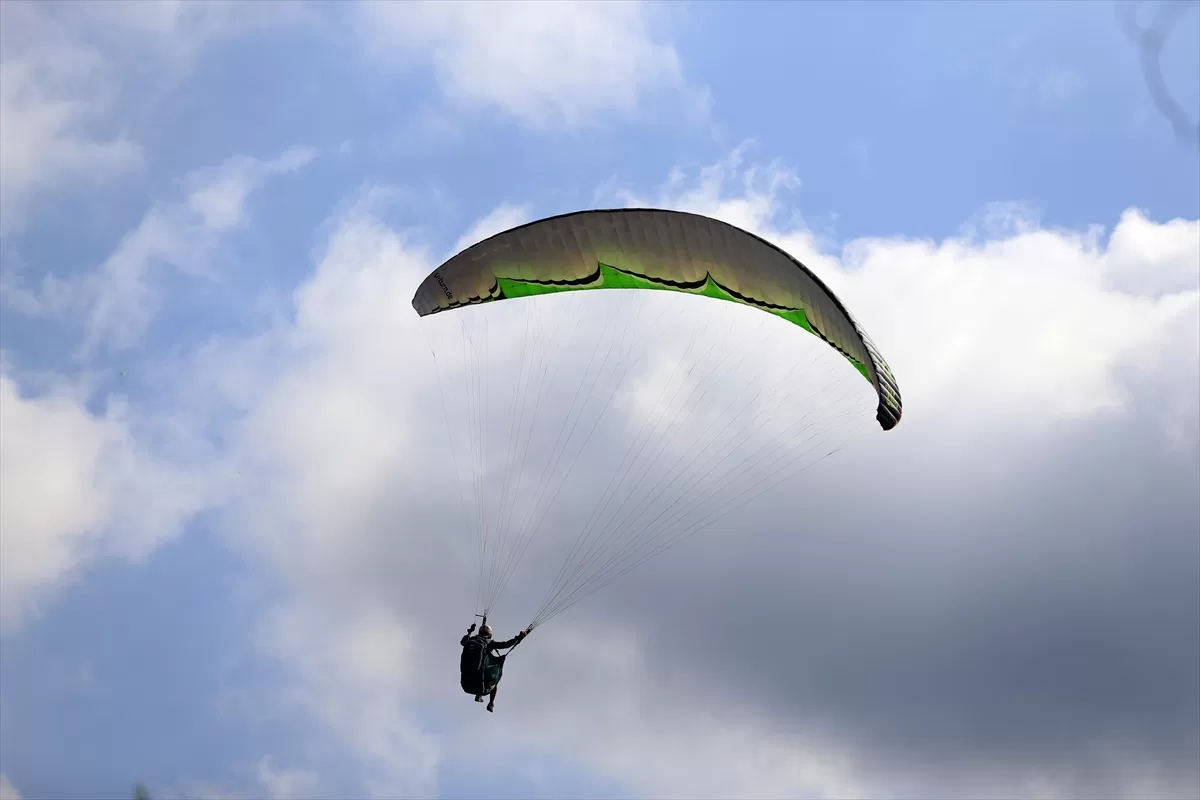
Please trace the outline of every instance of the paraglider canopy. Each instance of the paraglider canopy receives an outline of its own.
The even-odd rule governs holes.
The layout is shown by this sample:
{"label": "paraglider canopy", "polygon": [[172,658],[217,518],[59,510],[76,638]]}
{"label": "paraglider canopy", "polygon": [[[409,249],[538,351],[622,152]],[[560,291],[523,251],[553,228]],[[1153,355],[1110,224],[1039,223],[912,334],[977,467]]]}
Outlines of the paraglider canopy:
{"label": "paraglider canopy", "polygon": [[885,431],[895,427],[902,415],[902,404],[896,380],[870,338],[831,290],[803,264],[773,244],[727,223],[693,213],[653,209],[586,210],[543,219],[502,232],[461,251],[432,272],[420,285],[411,304],[420,316],[480,303],[557,292],[596,289],[642,289],[679,291],[746,304],[776,315],[820,337],[849,360],[878,393],[877,421]]}

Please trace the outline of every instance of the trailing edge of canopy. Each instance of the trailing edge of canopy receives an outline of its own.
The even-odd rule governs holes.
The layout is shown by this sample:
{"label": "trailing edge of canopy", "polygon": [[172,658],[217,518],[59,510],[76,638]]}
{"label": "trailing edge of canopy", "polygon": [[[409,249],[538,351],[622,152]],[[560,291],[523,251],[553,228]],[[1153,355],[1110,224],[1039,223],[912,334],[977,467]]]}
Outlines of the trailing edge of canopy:
{"label": "trailing edge of canopy", "polygon": [[498,233],[454,255],[423,280],[411,303],[420,316],[486,302],[557,292],[607,288],[666,290],[688,293],[749,305],[783,318],[817,336],[844,355],[876,390],[879,401],[876,417],[884,431],[896,427],[903,411],[897,382],[872,341],[840,300],[811,270],[777,246],[736,226],[701,215],[658,209],[611,209],[574,212],[538,220]]}

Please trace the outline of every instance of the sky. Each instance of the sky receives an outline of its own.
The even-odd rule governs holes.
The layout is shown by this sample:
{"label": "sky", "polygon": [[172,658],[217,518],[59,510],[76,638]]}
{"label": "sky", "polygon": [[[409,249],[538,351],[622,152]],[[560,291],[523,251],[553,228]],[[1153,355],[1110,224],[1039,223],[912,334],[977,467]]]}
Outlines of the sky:
{"label": "sky", "polygon": [[[1165,3],[427,3],[9,2],[0,18],[0,799],[128,797],[138,781],[156,798],[494,797],[1193,798],[1200,794],[1200,120],[1200,3],[1186,2],[1156,57],[1128,27],[1163,25]],[[459,638],[476,613],[478,535],[450,422],[468,414],[462,335],[449,315],[419,320],[410,303],[419,281],[456,250],[513,225],[571,210],[649,205],[706,214],[749,230],[797,256],[837,292],[888,359],[906,401],[902,424],[882,433],[854,373],[824,347],[703,298],[557,299],[487,313],[490,375],[521,375],[523,331],[541,331],[543,369],[565,380],[544,393],[546,414],[563,409],[580,349],[607,342],[634,358],[592,449],[583,455],[490,620],[505,638],[530,621],[625,446],[649,419],[651,448],[678,454],[658,418],[697,436],[709,407],[650,403],[692,351],[737,358],[737,369],[704,373],[712,403],[781,386],[780,361],[801,365],[790,380],[861,423],[847,444],[537,628],[509,661],[493,715],[455,685]],[[490,436],[502,442],[510,409],[500,380],[482,402]],[[535,457],[529,480],[568,477]],[[505,475],[494,467],[483,478],[498,493]]]}

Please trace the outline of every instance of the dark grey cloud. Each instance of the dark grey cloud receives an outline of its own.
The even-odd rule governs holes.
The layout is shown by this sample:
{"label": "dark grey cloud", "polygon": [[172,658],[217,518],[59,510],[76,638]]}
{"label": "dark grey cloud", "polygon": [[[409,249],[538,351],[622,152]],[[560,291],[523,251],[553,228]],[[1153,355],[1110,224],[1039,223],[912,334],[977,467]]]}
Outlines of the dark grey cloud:
{"label": "dark grey cloud", "polygon": [[[694,551],[659,562],[589,613],[614,613],[648,629],[656,661],[687,661],[713,692],[726,693],[805,730],[812,726],[853,742],[866,764],[919,773],[921,764],[934,774],[965,764],[1051,769],[1097,760],[1106,748],[1155,760],[1196,786],[1200,723],[1200,515],[1196,498],[1196,458],[1161,452],[1153,432],[1134,422],[1095,422],[1024,454],[1017,465],[1010,455],[982,449],[961,464],[940,463],[914,452],[882,456],[875,469],[905,478],[873,490],[870,504],[828,503],[831,476],[809,482],[694,545]],[[848,458],[837,477],[853,478]],[[1106,790],[1102,778],[1090,790]]]}

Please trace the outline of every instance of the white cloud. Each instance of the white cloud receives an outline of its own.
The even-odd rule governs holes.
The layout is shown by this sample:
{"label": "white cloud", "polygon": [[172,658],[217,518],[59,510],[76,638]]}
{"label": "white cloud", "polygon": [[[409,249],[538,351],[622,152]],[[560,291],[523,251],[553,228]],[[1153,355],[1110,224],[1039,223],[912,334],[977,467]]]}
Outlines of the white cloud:
{"label": "white cloud", "polygon": [[21,796],[13,786],[8,777],[4,773],[0,773],[0,800],[21,800]]}
{"label": "white cloud", "polygon": [[319,782],[316,774],[311,771],[300,769],[275,768],[269,758],[265,757],[258,762],[258,776],[260,784],[270,800],[305,800],[317,796]]}
{"label": "white cloud", "polygon": [[[430,360],[419,327],[406,312],[415,284],[434,264],[358,207],[341,220],[313,278],[297,292],[295,322],[273,333],[277,346],[226,344],[242,376],[257,387],[238,391],[248,406],[238,458],[254,472],[231,519],[243,544],[277,571],[291,595],[264,623],[264,648],[286,673],[284,692],[361,758],[367,782],[380,790],[426,792],[442,749],[426,734],[413,708],[454,721],[454,749],[547,748],[628,785],[638,796],[877,796],[902,779],[928,793],[953,785],[967,795],[983,792],[1031,796],[1099,785],[1075,776],[1076,766],[969,768],[954,776],[914,766],[915,774],[893,774],[818,720],[772,721],[680,665],[670,677],[645,663],[657,645],[614,623],[580,636],[559,622],[540,630],[513,662],[490,733],[476,731],[476,707],[452,688],[455,619],[468,611],[444,601],[469,595],[471,544],[450,535],[456,494],[447,484],[450,465],[435,466],[427,449],[444,440]],[[1196,362],[1200,293],[1186,268],[1200,258],[1195,221],[1152,222],[1134,213],[1122,216],[1105,247],[1098,232],[1052,231],[1009,211],[998,239],[971,232],[942,242],[870,238],[834,248],[783,212],[783,192],[798,181],[779,165],[743,168],[737,155],[692,179],[677,173],[654,202],[722,217],[775,241],[811,264],[844,298],[892,362],[906,399],[906,419],[895,432],[875,436],[863,457],[937,462],[952,474],[977,452],[1002,463],[1029,464],[1067,422],[1103,431],[1110,417],[1147,414],[1138,392],[1156,386],[1157,428],[1177,443],[1186,465],[1196,461],[1200,399],[1194,375],[1171,364]],[[464,244],[527,215],[505,205],[463,237]],[[1153,770],[1104,777],[1103,790],[1131,794]],[[1164,796],[1189,789],[1168,776],[1160,781]],[[935,507],[937,495],[911,501]]]}
{"label": "white cloud", "polygon": [[23,396],[12,376],[0,373],[0,549],[0,625],[6,632],[19,629],[47,598],[77,576],[86,564],[104,556],[141,559],[164,539],[177,533],[183,520],[208,502],[214,487],[202,476],[184,474],[179,468],[147,453],[139,444],[123,404],[116,399],[103,414],[91,413],[77,390],[59,386],[38,397]]}
{"label": "white cloud", "polygon": [[149,792],[150,796],[164,800],[185,800],[198,797],[207,800],[307,800],[314,797],[329,796],[322,791],[320,776],[313,771],[299,768],[278,767],[271,756],[262,756],[255,765],[255,776],[253,788],[232,788],[208,782],[192,782],[181,791],[175,788],[167,788]]}
{"label": "white cloud", "polygon": [[114,98],[106,61],[100,53],[74,39],[67,30],[39,12],[35,4],[13,2],[0,5],[0,26],[4,55],[0,59],[0,215],[0,236],[24,225],[31,196],[39,189],[73,180],[95,180],[135,165],[140,162],[140,150],[122,131],[98,132],[92,125],[111,114]]}
{"label": "white cloud", "polygon": [[189,176],[188,182],[193,187],[186,202],[188,209],[200,215],[203,228],[220,232],[242,224],[247,196],[263,185],[268,178],[293,172],[307,165],[315,156],[315,151],[308,148],[296,147],[286,151],[276,159],[265,161],[239,156],[230,159],[214,170],[201,171]]}
{"label": "white cloud", "polygon": [[706,113],[706,95],[686,87],[679,59],[673,47],[653,35],[653,5],[620,1],[602,3],[428,2],[402,4],[363,2],[360,7],[359,30],[371,53],[381,60],[404,63],[429,59],[441,89],[450,101],[461,105],[497,108],[533,126],[579,126],[611,115],[625,117],[647,110],[646,98],[664,94],[683,99],[685,111]]}
{"label": "white cloud", "polygon": [[188,195],[181,203],[153,205],[94,273],[66,279],[44,274],[39,292],[21,285],[18,271],[11,268],[0,283],[4,303],[15,310],[34,315],[81,314],[88,320],[82,350],[85,355],[104,345],[120,350],[135,345],[156,316],[161,303],[150,277],[155,269],[167,266],[193,276],[211,275],[211,260],[222,236],[244,224],[248,195],[262,187],[270,178],[303,168],[316,154],[309,148],[294,147],[274,159],[264,161],[242,156],[232,157],[218,167],[195,172],[187,178]]}
{"label": "white cloud", "polygon": [[[922,407],[935,407],[941,416],[973,419],[980,414],[1031,415],[1051,425],[1063,418],[1121,407],[1125,393],[1116,371],[1181,344],[1166,340],[1172,321],[1196,315],[1197,293],[1189,292],[1152,299],[1115,292],[1105,285],[1106,256],[1075,236],[1037,231],[970,251],[958,244],[857,242],[845,258],[855,271],[840,278],[849,295],[863,298],[855,305],[887,341],[893,341],[891,363],[906,379],[908,405],[920,416]],[[954,396],[954,407],[942,409],[940,398]]]}
{"label": "white cloud", "polygon": [[462,236],[458,240],[454,246],[453,252],[457,252],[501,232],[525,223],[531,220],[529,207],[525,205],[517,206],[502,204],[477,222]]}
{"label": "white cloud", "polygon": [[652,197],[646,197],[634,191],[609,188],[597,195],[597,201],[634,207],[645,206],[665,207],[709,215],[746,229],[762,233],[774,232],[773,226],[783,227],[792,246],[803,240],[802,250],[792,252],[800,258],[813,255],[816,244],[798,216],[783,220],[777,219],[784,209],[784,194],[800,185],[800,178],[777,161],[764,165],[754,164],[746,165],[746,155],[754,143],[747,142],[734,150],[725,160],[702,168],[694,180],[682,170],[673,170],[664,186]]}
{"label": "white cloud", "polygon": [[[651,202],[710,215],[765,236],[813,267],[845,301],[875,339],[890,343],[882,349],[898,377],[906,403],[906,423],[932,405],[944,421],[947,414],[1008,414],[1026,419],[1035,410],[1051,424],[1061,415],[1088,414],[1120,406],[1123,396],[1118,371],[1187,344],[1187,321],[1195,319],[1200,287],[1200,221],[1176,220],[1157,225],[1134,210],[1123,215],[1104,248],[1096,228],[1082,233],[1043,229],[1019,210],[992,208],[984,221],[984,231],[1000,238],[981,241],[972,227],[965,238],[937,242],[900,239],[862,239],[847,243],[840,253],[792,220],[778,220],[782,192],[799,184],[795,176],[778,164],[742,170],[740,150],[725,162],[703,170],[698,180],[688,186],[677,176],[653,202],[627,193],[620,198],[631,206]],[[948,409],[936,404],[947,396],[957,401]]]}
{"label": "white cloud", "polygon": [[413,682],[412,665],[419,662],[409,630],[393,611],[356,605],[354,615],[345,617],[345,607],[339,604],[324,608],[294,606],[277,609],[265,622],[261,644],[266,655],[284,667],[290,679],[284,690],[285,703],[304,713],[332,735],[358,759],[365,773],[360,788],[377,798],[421,798],[436,794],[440,744],[408,706],[419,697]]}
{"label": "white cloud", "polygon": [[1196,257],[1200,233],[1200,222],[1178,219],[1162,224],[1157,224],[1147,219],[1141,211],[1132,209],[1124,213],[1108,244],[1105,262],[1106,272],[1114,287],[1119,290],[1154,297],[1169,293],[1179,293],[1200,288],[1200,262]]}
{"label": "white cloud", "polygon": [[155,101],[190,73],[200,53],[216,39],[279,25],[304,16],[295,5],[275,3],[268,12],[258,7],[221,0],[174,0],[52,4],[13,0],[0,4],[0,158],[0,236],[20,231],[28,223],[38,198],[47,193],[70,193],[82,185],[93,185],[141,165],[144,157],[136,138],[136,122],[144,105]]}

